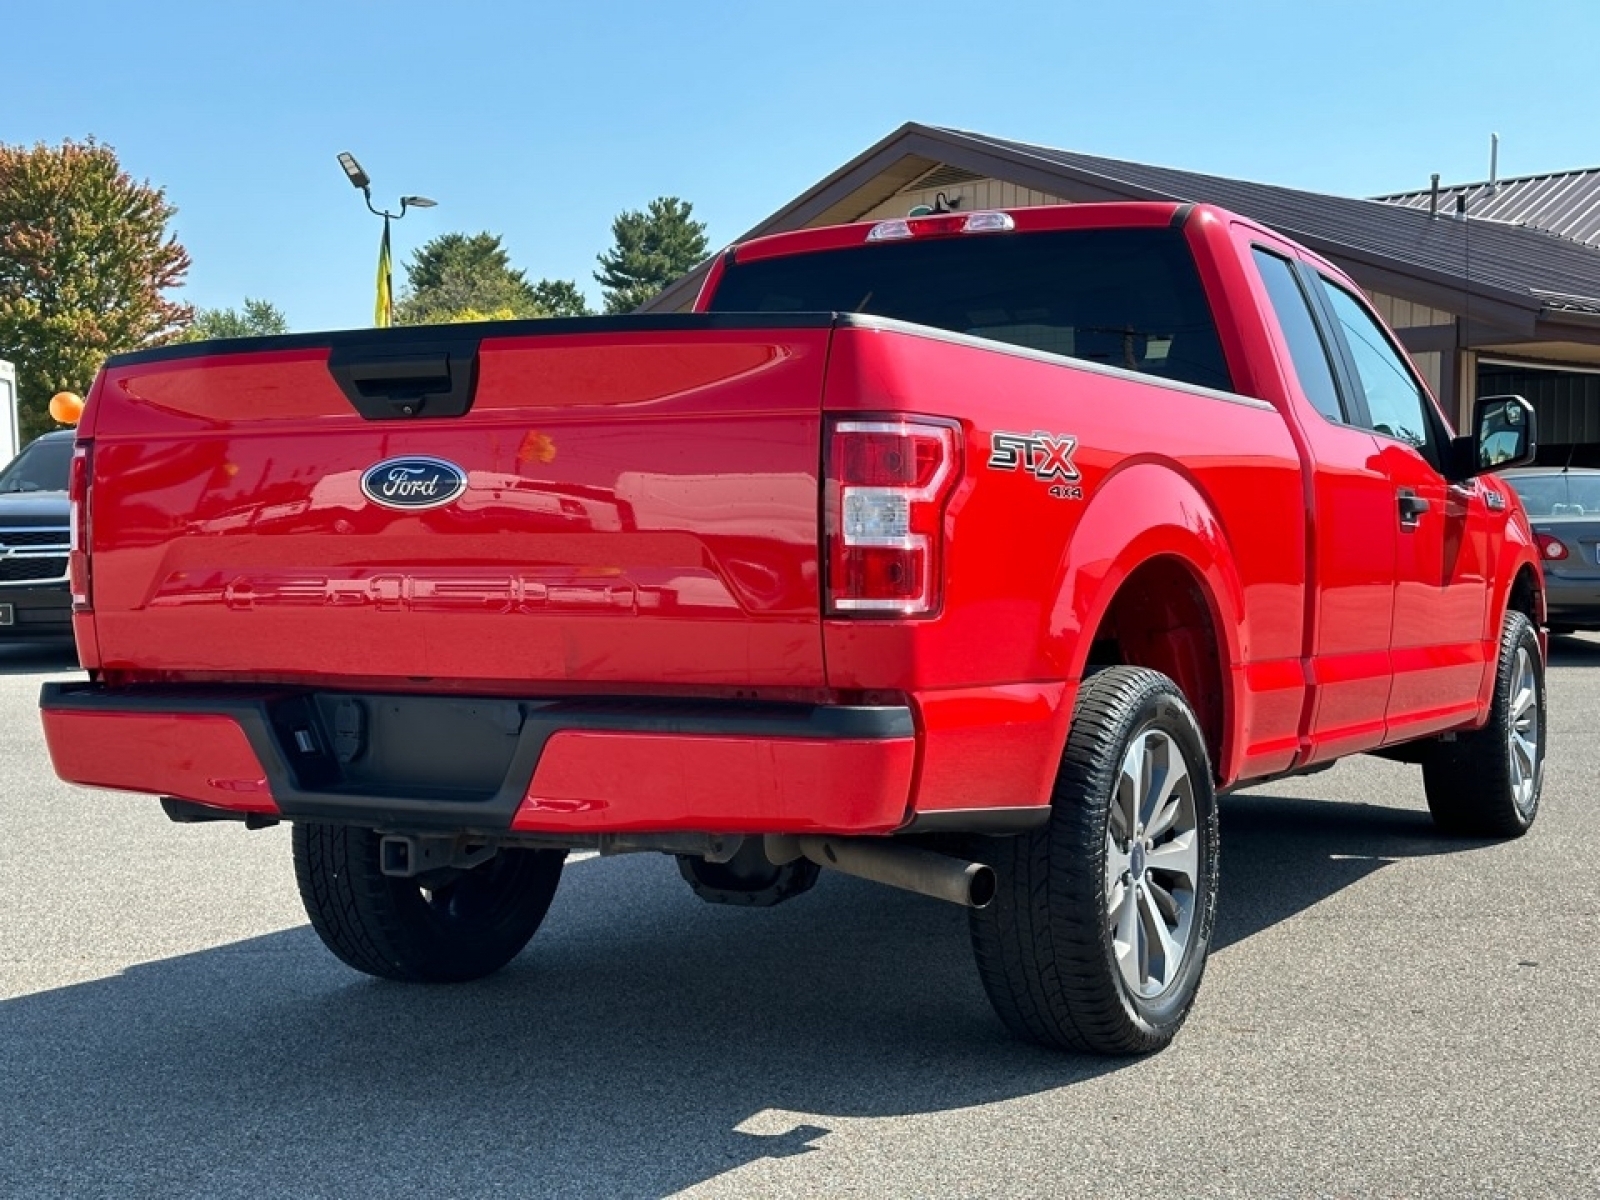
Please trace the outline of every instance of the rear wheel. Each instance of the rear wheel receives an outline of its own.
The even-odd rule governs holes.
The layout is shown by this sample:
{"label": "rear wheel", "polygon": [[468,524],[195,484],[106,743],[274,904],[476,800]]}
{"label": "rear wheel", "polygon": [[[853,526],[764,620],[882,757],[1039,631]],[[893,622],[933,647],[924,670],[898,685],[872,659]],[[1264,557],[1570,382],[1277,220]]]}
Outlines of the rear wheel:
{"label": "rear wheel", "polygon": [[297,882],[306,913],[326,946],[349,966],[374,976],[410,982],[458,982],[481,978],[503,967],[523,949],[547,913],[560,879],[565,850],[502,849],[486,862],[470,869],[446,869],[410,878],[386,876],[380,869],[379,836],[376,830],[317,823],[296,823],[292,840]]}
{"label": "rear wheel", "polygon": [[1435,744],[1424,764],[1424,782],[1428,804],[1436,824],[1446,832],[1467,836],[1509,838],[1525,833],[1537,815],[1541,793],[1546,731],[1544,662],[1533,626],[1523,613],[1512,610],[1504,617],[1489,721],[1481,728]]}
{"label": "rear wheel", "polygon": [[1089,678],[1081,691],[1053,797],[1050,822],[1038,831],[993,841],[990,859],[997,873],[998,892],[990,907],[972,912],[971,928],[980,976],[996,1012],[1013,1032],[1049,1046],[1105,1054],[1146,1053],[1169,1044],[1190,1010],[1199,985],[1215,921],[1219,840],[1214,791],[1203,739],[1191,709],[1169,677],[1142,668],[1114,667]]}

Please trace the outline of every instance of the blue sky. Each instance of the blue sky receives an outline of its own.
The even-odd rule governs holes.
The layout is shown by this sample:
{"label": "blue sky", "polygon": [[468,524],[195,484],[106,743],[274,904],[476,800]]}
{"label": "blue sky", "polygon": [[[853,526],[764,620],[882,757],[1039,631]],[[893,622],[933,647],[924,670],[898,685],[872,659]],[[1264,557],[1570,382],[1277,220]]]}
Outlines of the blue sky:
{"label": "blue sky", "polygon": [[334,156],[348,149],[366,166],[379,205],[420,193],[440,202],[395,226],[396,264],[440,232],[496,231],[529,277],[572,278],[596,302],[595,256],[610,245],[611,218],[663,194],[689,199],[714,245],[729,241],[909,119],[1093,153],[1350,195],[1424,188],[1434,170],[1448,182],[1486,177],[1490,131],[1500,133],[1502,177],[1600,164],[1600,136],[1589,91],[1600,41],[1600,4],[1587,0],[1529,3],[1212,0],[1032,4],[1005,0],[873,4],[629,2],[570,5],[275,0],[258,4],[83,1],[7,6],[0,100],[0,142],[27,144],[93,136],[113,146],[130,174],[165,188],[193,266],[180,298],[205,307],[238,307],[246,296],[272,300],[299,331],[370,323],[378,222],[344,178]]}

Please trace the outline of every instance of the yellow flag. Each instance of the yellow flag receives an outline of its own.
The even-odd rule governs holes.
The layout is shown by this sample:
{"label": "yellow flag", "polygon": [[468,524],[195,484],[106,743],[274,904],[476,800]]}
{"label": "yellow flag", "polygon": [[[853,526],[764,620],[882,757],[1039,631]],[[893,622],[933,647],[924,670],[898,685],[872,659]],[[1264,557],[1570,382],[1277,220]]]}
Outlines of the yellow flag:
{"label": "yellow flag", "polygon": [[392,325],[393,317],[392,272],[389,222],[385,219],[379,254],[376,284],[375,324],[379,327],[388,327]]}

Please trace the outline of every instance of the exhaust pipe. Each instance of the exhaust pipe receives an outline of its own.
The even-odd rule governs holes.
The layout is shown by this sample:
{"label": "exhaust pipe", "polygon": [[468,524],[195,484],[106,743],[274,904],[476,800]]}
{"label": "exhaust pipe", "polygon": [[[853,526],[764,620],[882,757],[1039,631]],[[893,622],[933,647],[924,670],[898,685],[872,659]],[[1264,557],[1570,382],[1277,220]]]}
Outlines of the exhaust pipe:
{"label": "exhaust pipe", "polygon": [[768,858],[776,862],[804,858],[824,868],[975,909],[985,908],[995,896],[996,884],[993,869],[984,864],[962,860],[884,839],[768,836],[767,845]]}

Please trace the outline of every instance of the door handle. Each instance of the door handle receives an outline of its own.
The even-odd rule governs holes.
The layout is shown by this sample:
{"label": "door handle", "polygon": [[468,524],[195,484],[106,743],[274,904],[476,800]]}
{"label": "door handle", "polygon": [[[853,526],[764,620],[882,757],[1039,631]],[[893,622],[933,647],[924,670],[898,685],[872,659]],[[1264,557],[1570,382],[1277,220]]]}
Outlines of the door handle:
{"label": "door handle", "polygon": [[1427,499],[1419,496],[1409,488],[1401,488],[1397,496],[1400,519],[1402,526],[1413,527],[1417,524],[1422,514],[1428,511],[1430,506]]}

